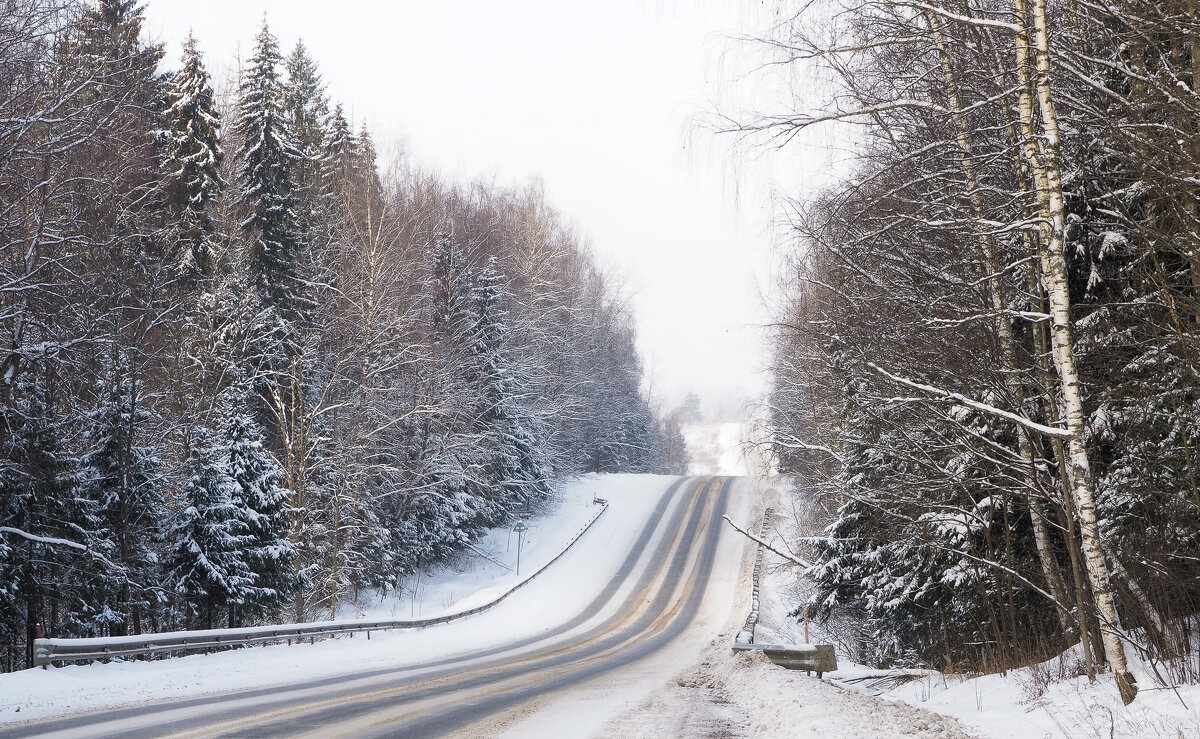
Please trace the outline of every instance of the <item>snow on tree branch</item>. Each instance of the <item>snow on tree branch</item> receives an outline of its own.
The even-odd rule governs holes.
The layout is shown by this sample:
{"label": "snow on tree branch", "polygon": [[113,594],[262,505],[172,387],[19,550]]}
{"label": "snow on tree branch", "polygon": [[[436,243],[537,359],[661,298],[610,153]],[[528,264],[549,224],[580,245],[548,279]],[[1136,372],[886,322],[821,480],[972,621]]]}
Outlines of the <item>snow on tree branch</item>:
{"label": "snow on tree branch", "polygon": [[1035,432],[1061,438],[1069,438],[1071,434],[1065,429],[1044,425],[1021,416],[969,398],[958,393],[919,383],[892,374],[872,363],[868,362],[867,366],[882,376],[895,383],[921,391],[929,394],[982,412],[1009,420],[1023,427]]}

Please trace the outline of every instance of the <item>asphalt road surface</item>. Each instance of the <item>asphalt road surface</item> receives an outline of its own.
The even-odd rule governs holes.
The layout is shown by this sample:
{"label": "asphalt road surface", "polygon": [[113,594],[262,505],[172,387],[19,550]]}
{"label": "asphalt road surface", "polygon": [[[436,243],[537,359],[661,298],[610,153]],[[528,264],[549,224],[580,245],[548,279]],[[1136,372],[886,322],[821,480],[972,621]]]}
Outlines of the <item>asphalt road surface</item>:
{"label": "asphalt road surface", "polygon": [[[265,737],[284,736],[427,737],[460,733],[486,734],[494,718],[541,698],[584,685],[597,677],[633,666],[663,650],[682,635],[698,614],[717,558],[722,516],[727,507],[734,478],[701,477],[674,482],[655,509],[612,581],[589,603],[582,603],[575,616],[551,630],[492,648],[425,663],[277,687],[123,709],[1,729],[0,736],[124,737],[193,736]],[[487,619],[487,612],[471,618]]]}

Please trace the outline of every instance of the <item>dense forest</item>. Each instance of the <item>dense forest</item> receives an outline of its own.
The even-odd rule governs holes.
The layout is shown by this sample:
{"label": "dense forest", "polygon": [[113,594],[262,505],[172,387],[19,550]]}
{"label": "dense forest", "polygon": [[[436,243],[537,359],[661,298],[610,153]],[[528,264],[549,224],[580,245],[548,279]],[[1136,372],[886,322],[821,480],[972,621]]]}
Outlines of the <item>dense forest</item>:
{"label": "dense forest", "polygon": [[677,423],[656,416],[645,394],[627,299],[535,185],[514,189],[450,183],[401,155],[378,156],[370,134],[328,97],[317,63],[300,42],[286,54],[264,23],[231,82],[213,82],[196,39],[187,39],[175,68],[143,33],[143,8],[133,0],[0,0],[0,563],[0,670],[26,666],[33,636],[98,636],[336,616],[340,604],[396,588],[403,579],[468,544],[482,531],[544,505],[557,479],[582,472],[682,472],[686,462]]}
{"label": "dense forest", "polygon": [[772,45],[784,64],[808,64],[835,81],[823,103],[741,125],[781,144],[810,126],[831,123],[851,132],[854,167],[840,183],[797,205],[792,221],[796,238],[774,340],[770,417],[780,465],[818,496],[829,526],[806,544],[816,557],[817,608],[861,622],[858,657],[871,663],[996,671],[1041,660],[1073,644],[1081,645],[1080,674],[1111,670],[1127,703],[1136,696],[1129,661],[1160,660],[1163,680],[1197,680],[1196,612],[1200,604],[1200,123],[1200,5],[1190,0],[914,2],[849,0],[782,14]]}

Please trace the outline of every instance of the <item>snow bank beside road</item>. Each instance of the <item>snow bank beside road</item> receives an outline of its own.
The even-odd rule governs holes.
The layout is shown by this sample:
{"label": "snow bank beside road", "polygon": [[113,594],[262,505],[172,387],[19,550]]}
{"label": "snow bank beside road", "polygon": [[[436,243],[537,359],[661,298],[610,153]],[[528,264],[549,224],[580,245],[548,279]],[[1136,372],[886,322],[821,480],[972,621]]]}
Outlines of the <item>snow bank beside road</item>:
{"label": "snow bank beside road", "polygon": [[703,661],[678,676],[641,705],[608,724],[599,736],[618,736],[628,739],[655,739],[659,737],[744,737],[756,739],[792,739],[796,737],[820,737],[824,739],[895,739],[902,736],[924,739],[972,739],[977,736],[954,719],[901,703],[849,691],[825,681],[773,665],[761,652],[732,652],[726,634],[711,643]]}
{"label": "snow bank beside road", "polygon": [[1141,688],[1134,704],[1123,707],[1112,674],[1102,674],[1094,684],[1084,675],[1074,675],[1080,658],[1075,649],[1035,667],[969,678],[930,671],[927,676],[881,693],[886,697],[901,700],[956,718],[997,739],[1026,739],[1033,736],[1054,739],[1175,739],[1200,736],[1200,686],[1186,685],[1171,689],[1156,685],[1146,670],[1133,665]]}
{"label": "snow bank beside road", "polygon": [[593,503],[600,477],[588,476],[565,485],[542,514],[529,519],[523,537],[508,528],[492,529],[452,561],[405,579],[398,590],[382,598],[362,597],[359,604],[342,603],[338,615],[354,614],[361,619],[411,619],[430,618],[459,612],[490,602],[541,568],[561,552],[573,536],[595,517],[599,507]]}
{"label": "snow bank beside road", "polygon": [[743,709],[746,715],[747,736],[785,739],[798,736],[814,736],[827,738],[892,739],[905,736],[926,739],[965,739],[973,735],[954,719],[901,703],[851,692],[802,672],[783,669],[773,664],[760,652],[732,652],[726,643],[714,644],[713,657],[684,679],[704,684],[719,680],[728,699]]}

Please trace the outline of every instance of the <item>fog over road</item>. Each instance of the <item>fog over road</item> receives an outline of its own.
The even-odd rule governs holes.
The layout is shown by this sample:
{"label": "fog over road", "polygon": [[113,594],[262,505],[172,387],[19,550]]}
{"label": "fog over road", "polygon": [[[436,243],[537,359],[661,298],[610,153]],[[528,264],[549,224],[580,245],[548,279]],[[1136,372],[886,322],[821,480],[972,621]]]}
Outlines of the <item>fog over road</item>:
{"label": "fog over road", "polygon": [[758,488],[745,478],[697,477],[681,479],[663,478],[656,502],[631,546],[606,549],[599,537],[588,547],[589,531],[576,550],[551,569],[568,568],[581,557],[609,557],[619,563],[609,581],[597,584],[593,598],[558,612],[572,614],[533,634],[507,636],[513,609],[527,609],[531,622],[554,594],[554,577],[532,583],[505,605],[507,617],[493,610],[462,621],[477,620],[474,630],[487,630],[491,619],[499,635],[490,647],[462,651],[452,628],[434,627],[424,630],[428,640],[442,641],[442,656],[391,667],[267,688],[205,696],[0,729],[0,736],[397,736],[514,733],[547,735],[568,729],[572,735],[591,733],[630,703],[651,692],[691,661],[746,604],[737,590],[747,547],[720,520],[725,511],[747,509]]}

